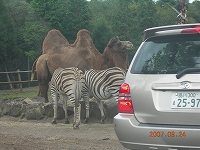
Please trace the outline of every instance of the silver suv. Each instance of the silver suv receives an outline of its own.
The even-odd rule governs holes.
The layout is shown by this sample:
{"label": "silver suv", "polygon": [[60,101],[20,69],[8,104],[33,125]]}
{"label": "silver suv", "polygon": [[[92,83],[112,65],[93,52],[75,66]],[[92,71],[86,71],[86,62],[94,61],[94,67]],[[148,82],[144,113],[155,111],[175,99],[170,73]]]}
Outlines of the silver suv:
{"label": "silver suv", "polygon": [[177,150],[182,149],[186,150],[193,149],[200,149],[200,23],[196,24],[188,24],[164,26],[146,29],[144,32],[144,38],[142,43],[138,49],[129,67],[124,84],[122,84],[119,91],[118,108],[119,113],[114,118],[114,125],[116,134],[121,144],[126,148],[140,150]]}

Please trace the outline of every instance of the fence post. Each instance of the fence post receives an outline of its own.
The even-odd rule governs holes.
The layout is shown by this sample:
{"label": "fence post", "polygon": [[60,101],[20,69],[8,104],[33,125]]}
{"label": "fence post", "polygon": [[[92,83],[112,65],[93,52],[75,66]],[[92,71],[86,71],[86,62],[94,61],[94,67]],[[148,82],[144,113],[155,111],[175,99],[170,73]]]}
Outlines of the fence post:
{"label": "fence post", "polygon": [[[21,70],[17,69],[18,75],[18,80],[21,81],[21,76],[19,71]],[[22,83],[19,83],[20,88],[20,92],[22,92]]]}
{"label": "fence post", "polygon": [[[9,74],[7,73],[6,74],[6,76],[9,83],[10,81],[10,79]],[[5,64],[3,62],[3,65],[5,72],[7,72],[7,70],[7,68]],[[9,84],[10,89],[13,89],[13,85],[10,83]]]}

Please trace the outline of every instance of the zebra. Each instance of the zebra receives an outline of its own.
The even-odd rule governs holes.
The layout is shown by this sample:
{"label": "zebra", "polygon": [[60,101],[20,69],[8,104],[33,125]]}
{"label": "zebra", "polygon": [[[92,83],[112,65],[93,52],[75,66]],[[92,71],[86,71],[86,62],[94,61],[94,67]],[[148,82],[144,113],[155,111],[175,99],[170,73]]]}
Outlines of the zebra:
{"label": "zebra", "polygon": [[81,92],[84,81],[83,72],[77,68],[75,67],[72,67],[68,68],[59,68],[55,70],[52,76],[50,83],[49,83],[52,100],[54,112],[54,116],[52,121],[51,123],[56,125],[58,102],[61,94],[63,97],[63,107],[65,114],[65,123],[68,124],[69,124],[67,109],[67,100],[69,99],[74,106],[74,118],[73,129],[78,129],[80,124],[80,117],[81,109],[81,105],[79,102],[79,101],[81,98]]}
{"label": "zebra", "polygon": [[101,123],[104,123],[106,117],[104,113],[103,108],[104,108],[101,100],[106,100],[114,98],[116,101],[117,103],[119,89],[120,85],[124,82],[125,74],[126,76],[126,71],[118,67],[112,67],[114,68],[110,68],[103,70],[96,70],[92,69],[85,71],[84,75],[85,81],[82,92],[82,96],[84,101],[85,101],[86,115],[84,122],[87,123],[89,119],[89,98],[92,97],[97,100],[97,103],[101,113]]}

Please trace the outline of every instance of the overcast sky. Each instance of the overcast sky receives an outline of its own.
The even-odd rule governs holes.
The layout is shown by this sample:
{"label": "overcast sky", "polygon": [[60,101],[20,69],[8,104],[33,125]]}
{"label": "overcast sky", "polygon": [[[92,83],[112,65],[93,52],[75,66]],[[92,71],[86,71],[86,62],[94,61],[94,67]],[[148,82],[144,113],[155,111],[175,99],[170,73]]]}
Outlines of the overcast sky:
{"label": "overcast sky", "polygon": [[[189,0],[190,4],[191,3],[195,0]],[[198,0],[198,1],[199,1],[200,0]]]}

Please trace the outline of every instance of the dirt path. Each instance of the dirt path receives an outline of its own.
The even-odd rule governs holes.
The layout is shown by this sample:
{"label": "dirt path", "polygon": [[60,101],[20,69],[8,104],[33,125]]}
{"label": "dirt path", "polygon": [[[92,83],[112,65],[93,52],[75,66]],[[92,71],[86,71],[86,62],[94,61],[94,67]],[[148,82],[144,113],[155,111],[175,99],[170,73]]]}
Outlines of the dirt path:
{"label": "dirt path", "polygon": [[56,125],[52,125],[50,120],[48,119],[40,121],[33,121],[19,120],[16,118],[4,116],[0,118],[0,149],[3,150],[107,150],[125,150],[118,140],[114,131],[113,124],[111,123],[105,124],[93,123],[85,124],[81,124],[79,130],[72,130],[72,124],[63,124],[63,121],[61,119]]}

